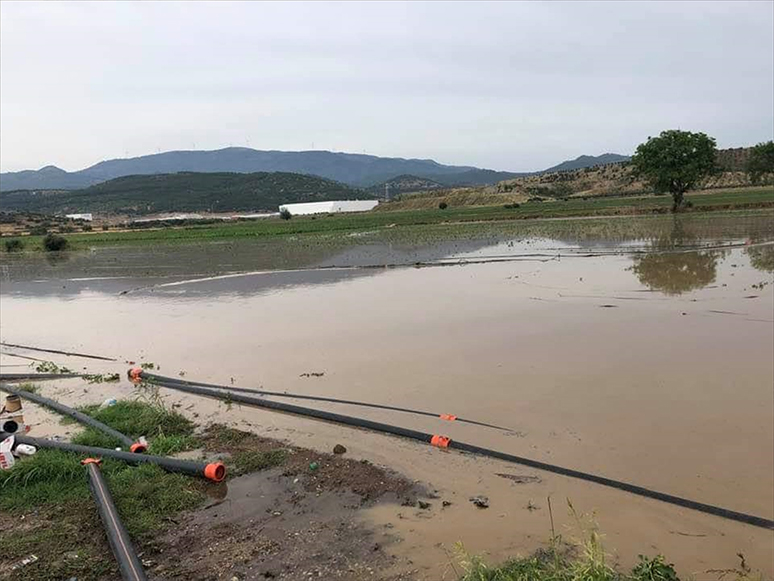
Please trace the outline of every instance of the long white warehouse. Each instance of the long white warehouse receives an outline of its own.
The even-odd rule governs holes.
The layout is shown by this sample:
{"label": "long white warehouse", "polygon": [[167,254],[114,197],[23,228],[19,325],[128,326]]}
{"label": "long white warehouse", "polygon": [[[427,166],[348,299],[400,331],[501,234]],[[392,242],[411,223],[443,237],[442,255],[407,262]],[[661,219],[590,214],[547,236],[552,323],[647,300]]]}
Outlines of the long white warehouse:
{"label": "long white warehouse", "polygon": [[349,200],[347,201],[333,201],[302,203],[286,204],[279,206],[279,211],[287,210],[292,215],[303,215],[329,213],[354,212],[361,212],[371,210],[379,204],[379,200]]}

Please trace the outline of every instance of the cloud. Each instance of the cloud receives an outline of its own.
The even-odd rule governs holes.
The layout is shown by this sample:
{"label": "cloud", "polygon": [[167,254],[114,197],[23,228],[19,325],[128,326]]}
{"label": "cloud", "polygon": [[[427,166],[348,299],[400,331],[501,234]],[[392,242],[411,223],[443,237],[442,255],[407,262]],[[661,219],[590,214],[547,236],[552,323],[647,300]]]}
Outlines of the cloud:
{"label": "cloud", "polygon": [[53,163],[72,171],[106,158],[145,154],[161,150],[247,145],[261,149],[328,149],[408,157],[431,157],[443,162],[515,170],[535,170],[584,153],[629,152],[647,136],[672,127],[706,131],[728,148],[770,139],[774,131],[774,8],[765,2],[553,3],[241,3],[58,3],[4,3],[0,7],[0,164],[5,172]]}

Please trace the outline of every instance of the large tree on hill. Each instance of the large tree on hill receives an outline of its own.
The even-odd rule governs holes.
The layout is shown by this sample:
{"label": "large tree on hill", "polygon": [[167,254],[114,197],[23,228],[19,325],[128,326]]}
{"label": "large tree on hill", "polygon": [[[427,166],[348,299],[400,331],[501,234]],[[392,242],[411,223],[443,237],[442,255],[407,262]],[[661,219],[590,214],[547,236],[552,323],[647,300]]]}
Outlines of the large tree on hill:
{"label": "large tree on hill", "polygon": [[774,141],[769,141],[757,145],[752,148],[746,167],[748,175],[753,183],[757,183],[765,174],[774,173]]}
{"label": "large tree on hill", "polygon": [[636,175],[645,178],[658,193],[670,193],[673,198],[673,211],[677,211],[682,206],[685,193],[694,188],[704,178],[715,172],[717,151],[715,139],[704,134],[677,130],[666,130],[657,137],[649,137],[647,141],[639,145],[631,161]]}

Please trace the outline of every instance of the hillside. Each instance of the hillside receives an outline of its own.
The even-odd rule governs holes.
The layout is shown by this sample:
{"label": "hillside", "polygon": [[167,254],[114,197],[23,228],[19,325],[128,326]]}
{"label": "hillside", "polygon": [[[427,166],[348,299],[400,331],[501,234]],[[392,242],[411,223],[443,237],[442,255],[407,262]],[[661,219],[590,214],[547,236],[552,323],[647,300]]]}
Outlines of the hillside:
{"label": "hillside", "polygon": [[[421,192],[417,191],[405,194],[387,204],[381,204],[378,211],[437,208],[442,201],[451,207],[470,205],[501,205],[522,203],[530,199],[541,198],[545,200],[561,198],[611,196],[633,196],[651,193],[652,189],[643,181],[635,177],[629,164],[622,162],[570,170],[539,173],[502,181],[498,185],[460,188],[448,188]],[[752,186],[746,173],[740,170],[749,154],[749,148],[719,150],[718,154],[719,172],[703,181],[698,189],[709,190]],[[762,184],[774,184],[774,178],[770,175]]]}
{"label": "hillside", "polygon": [[557,172],[574,170],[628,161],[631,157],[610,153],[606,153],[598,156],[594,156],[582,155],[573,160],[569,160],[547,169],[543,173]]}
{"label": "hillside", "polygon": [[410,192],[433,190],[446,187],[445,185],[434,180],[411,175],[401,175],[384,182],[367,188],[367,192],[375,197],[391,199],[398,195]]}
{"label": "hillside", "polygon": [[232,173],[185,173],[122,177],[80,190],[61,192],[41,192],[19,191],[0,193],[0,200],[3,210],[48,213],[72,213],[85,212],[142,214],[162,212],[207,211],[211,212],[276,210],[281,203],[319,201],[334,199],[355,199],[367,197],[363,192],[337,182],[312,176],[279,172],[273,173],[263,172],[246,174]]}

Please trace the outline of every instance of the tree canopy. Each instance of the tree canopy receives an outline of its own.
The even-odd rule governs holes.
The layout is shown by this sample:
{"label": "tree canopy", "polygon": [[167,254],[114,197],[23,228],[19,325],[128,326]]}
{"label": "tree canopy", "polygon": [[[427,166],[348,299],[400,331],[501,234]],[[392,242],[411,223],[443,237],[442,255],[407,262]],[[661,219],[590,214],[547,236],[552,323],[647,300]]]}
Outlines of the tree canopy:
{"label": "tree canopy", "polygon": [[757,145],[752,148],[747,164],[747,172],[750,178],[753,183],[758,183],[765,174],[774,173],[774,141],[768,141]]}
{"label": "tree canopy", "polygon": [[666,130],[657,137],[649,137],[647,141],[639,145],[631,161],[636,175],[645,178],[657,193],[670,193],[673,197],[673,210],[679,209],[682,205],[685,192],[695,188],[700,181],[714,172],[716,167],[716,140],[704,134],[677,130]]}

